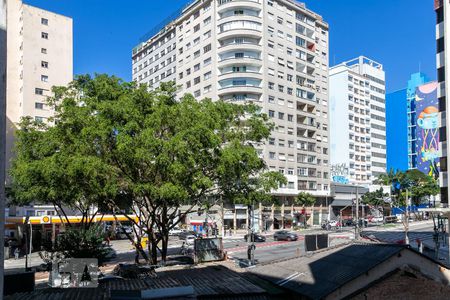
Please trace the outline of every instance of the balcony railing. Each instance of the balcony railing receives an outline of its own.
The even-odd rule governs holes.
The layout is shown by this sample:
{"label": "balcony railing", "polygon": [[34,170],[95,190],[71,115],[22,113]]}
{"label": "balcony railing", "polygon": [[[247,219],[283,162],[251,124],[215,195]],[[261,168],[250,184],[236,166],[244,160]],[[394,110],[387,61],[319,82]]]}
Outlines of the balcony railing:
{"label": "balcony railing", "polygon": [[260,0],[219,0],[218,3],[219,6],[229,3],[234,2],[249,2],[260,3]]}

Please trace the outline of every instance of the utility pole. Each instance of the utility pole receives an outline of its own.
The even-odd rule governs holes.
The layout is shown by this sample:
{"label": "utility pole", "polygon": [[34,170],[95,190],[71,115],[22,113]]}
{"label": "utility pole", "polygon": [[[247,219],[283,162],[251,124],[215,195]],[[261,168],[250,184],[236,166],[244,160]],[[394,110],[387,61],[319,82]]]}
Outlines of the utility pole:
{"label": "utility pole", "polygon": [[6,0],[0,0],[0,300],[3,300],[4,268],[4,235],[5,213],[5,204],[6,200],[5,189],[5,178],[6,142],[6,84],[7,52],[7,22],[6,24],[7,16],[7,7]]}
{"label": "utility pole", "polygon": [[359,216],[359,195],[358,186],[356,186],[356,224],[355,239],[358,240],[359,240],[360,236]]}
{"label": "utility pole", "polygon": [[406,205],[405,218],[406,216],[405,225],[405,244],[408,245],[410,244],[409,239],[408,230],[409,232],[409,211],[410,201],[408,193],[408,188],[405,189],[406,197]]}

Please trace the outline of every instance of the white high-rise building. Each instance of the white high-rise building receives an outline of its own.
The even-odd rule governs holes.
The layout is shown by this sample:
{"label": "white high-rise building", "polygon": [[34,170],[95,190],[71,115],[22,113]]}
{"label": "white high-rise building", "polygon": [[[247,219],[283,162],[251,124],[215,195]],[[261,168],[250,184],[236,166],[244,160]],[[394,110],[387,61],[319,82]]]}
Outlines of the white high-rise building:
{"label": "white high-rise building", "polygon": [[329,195],[330,181],[328,126],[328,26],[319,15],[307,9],[304,4],[291,0],[195,0],[168,23],[152,32],[133,50],[132,57],[133,80],[139,83],[145,83],[154,89],[162,81],[175,80],[180,87],[180,96],[190,92],[197,98],[221,99],[237,103],[254,102],[275,121],[276,128],[268,142],[258,150],[271,170],[279,171],[287,177],[289,183],[277,191],[277,195],[289,197],[297,195],[299,191],[307,191],[317,196]]}
{"label": "white high-rise building", "polygon": [[355,59],[345,62],[330,68],[330,132],[331,154],[331,165],[332,181],[370,186],[378,175],[386,172],[386,130],[385,107],[385,73],[382,65],[365,57],[361,56]]}

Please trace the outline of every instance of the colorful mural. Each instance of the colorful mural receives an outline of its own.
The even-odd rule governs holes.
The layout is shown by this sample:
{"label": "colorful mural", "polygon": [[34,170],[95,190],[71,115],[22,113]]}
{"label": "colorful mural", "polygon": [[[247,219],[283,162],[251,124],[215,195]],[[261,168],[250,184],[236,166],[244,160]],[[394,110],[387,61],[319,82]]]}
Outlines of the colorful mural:
{"label": "colorful mural", "polygon": [[439,115],[437,93],[438,84],[435,81],[418,87],[416,91],[415,103],[417,120],[416,132],[417,142],[416,140],[417,158],[417,169],[428,175],[438,178],[439,176],[439,157],[440,153],[439,148]]}

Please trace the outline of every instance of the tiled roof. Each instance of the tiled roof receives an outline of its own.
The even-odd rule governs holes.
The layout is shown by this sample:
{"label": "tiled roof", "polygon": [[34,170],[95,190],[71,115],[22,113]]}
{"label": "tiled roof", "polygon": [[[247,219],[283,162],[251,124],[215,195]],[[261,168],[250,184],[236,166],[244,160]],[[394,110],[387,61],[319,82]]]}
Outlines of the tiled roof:
{"label": "tiled roof", "polygon": [[208,265],[199,267],[171,269],[158,271],[158,278],[153,278],[110,281],[102,284],[97,289],[48,289],[38,290],[32,293],[17,294],[4,298],[9,300],[13,299],[26,300],[30,299],[67,300],[110,299],[111,295],[111,291],[120,290],[132,291],[187,286],[191,286],[194,288],[196,295],[199,299],[247,299],[251,300],[270,299],[265,290],[245,279],[239,274],[219,265]]}

